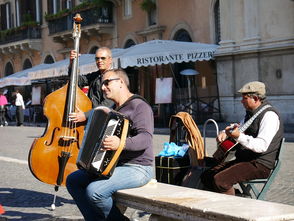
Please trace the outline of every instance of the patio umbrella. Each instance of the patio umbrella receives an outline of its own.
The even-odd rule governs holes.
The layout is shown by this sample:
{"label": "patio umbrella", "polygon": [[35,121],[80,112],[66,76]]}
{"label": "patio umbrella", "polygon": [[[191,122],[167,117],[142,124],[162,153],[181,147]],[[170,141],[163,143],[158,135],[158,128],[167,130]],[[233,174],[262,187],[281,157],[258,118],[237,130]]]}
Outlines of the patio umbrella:
{"label": "patio umbrella", "polygon": [[193,42],[186,42],[170,40],[153,40],[144,43],[138,44],[126,49],[122,54],[118,56],[120,61],[120,65],[122,68],[131,67],[151,66],[163,64],[174,63],[179,63],[184,62],[208,60],[213,59],[214,54],[218,46],[213,44],[208,44]]}
{"label": "patio umbrella", "polygon": [[[17,86],[26,85],[31,85],[31,80],[36,80],[40,79],[57,77],[62,76],[67,76],[68,72],[69,59],[65,59],[51,64],[40,64],[32,67],[25,70],[20,71],[6,77],[0,78],[0,88],[7,86],[14,85],[19,85]],[[97,70],[95,59],[95,54],[82,54],[79,58],[79,73],[83,75]],[[117,67],[117,57],[125,50],[118,48],[112,49],[113,57],[113,63],[114,68]]]}
{"label": "patio umbrella", "polygon": [[28,75],[29,72],[32,71],[37,71],[41,69],[48,68],[49,64],[40,64],[28,69],[23,70],[10,75],[2,78],[0,80],[0,88],[7,86],[16,85],[14,86],[31,85],[31,80]]}
{"label": "patio umbrella", "polygon": [[[47,67],[42,69],[29,71],[28,75],[30,79],[35,80],[39,79],[56,77],[69,75],[68,74],[68,72],[69,58],[62,60],[52,64],[51,65]],[[92,72],[97,71],[97,66],[95,60],[95,54],[81,54],[79,58],[79,74],[83,75]],[[117,66],[117,57],[124,52],[124,49],[117,48],[113,48],[112,50],[111,48],[113,60],[113,67],[116,68]]]}

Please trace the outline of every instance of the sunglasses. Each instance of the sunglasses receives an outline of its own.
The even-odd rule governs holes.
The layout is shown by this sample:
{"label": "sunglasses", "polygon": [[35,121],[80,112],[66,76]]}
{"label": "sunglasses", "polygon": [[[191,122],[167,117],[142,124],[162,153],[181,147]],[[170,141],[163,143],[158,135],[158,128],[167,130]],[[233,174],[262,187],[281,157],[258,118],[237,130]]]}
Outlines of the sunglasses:
{"label": "sunglasses", "polygon": [[102,85],[108,86],[110,82],[116,80],[120,80],[120,78],[113,78],[111,79],[107,79],[102,82]]}
{"label": "sunglasses", "polygon": [[96,62],[97,61],[100,60],[104,60],[103,61],[107,59],[107,57],[95,57]]}

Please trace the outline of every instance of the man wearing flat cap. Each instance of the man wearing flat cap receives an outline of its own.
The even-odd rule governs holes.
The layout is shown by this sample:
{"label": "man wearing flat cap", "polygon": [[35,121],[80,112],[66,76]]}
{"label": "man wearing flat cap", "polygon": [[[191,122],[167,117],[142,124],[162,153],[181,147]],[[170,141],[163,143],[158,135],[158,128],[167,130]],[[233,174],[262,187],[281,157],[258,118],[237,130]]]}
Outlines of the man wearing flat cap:
{"label": "man wearing flat cap", "polygon": [[[256,179],[267,178],[274,166],[276,156],[278,152],[283,135],[283,124],[277,111],[267,102],[265,84],[258,81],[254,81],[246,84],[238,91],[242,96],[241,102],[245,108],[246,112],[244,119],[240,124],[233,124],[227,127],[217,136],[217,140],[219,143],[219,147],[214,156],[218,162],[218,164],[203,173],[201,179],[206,189],[230,195],[235,195],[235,191],[233,185],[241,182]],[[221,148],[223,144],[231,143],[227,141],[229,140],[236,144],[233,149],[236,150],[234,160],[225,160],[223,155],[219,154],[225,152],[225,148]]]}

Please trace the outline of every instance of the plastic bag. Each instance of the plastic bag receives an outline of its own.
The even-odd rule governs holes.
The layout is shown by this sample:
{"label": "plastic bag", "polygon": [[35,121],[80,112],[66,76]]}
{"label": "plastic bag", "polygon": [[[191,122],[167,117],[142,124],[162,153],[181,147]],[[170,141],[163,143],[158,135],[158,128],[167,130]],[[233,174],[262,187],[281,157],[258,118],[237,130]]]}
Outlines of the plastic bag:
{"label": "plastic bag", "polygon": [[160,156],[178,156],[183,157],[186,153],[189,147],[189,145],[188,144],[184,144],[181,146],[176,145],[174,142],[170,142],[172,143],[165,142],[164,145],[163,150],[157,155]]}

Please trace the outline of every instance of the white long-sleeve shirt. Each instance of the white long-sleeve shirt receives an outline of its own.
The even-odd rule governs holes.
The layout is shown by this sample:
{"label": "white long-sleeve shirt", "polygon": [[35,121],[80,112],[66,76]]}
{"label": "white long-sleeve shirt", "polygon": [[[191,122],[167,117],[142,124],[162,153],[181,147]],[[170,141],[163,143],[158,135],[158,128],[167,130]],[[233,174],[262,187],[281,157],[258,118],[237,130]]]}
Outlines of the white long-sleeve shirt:
{"label": "white long-sleeve shirt", "polygon": [[22,95],[20,93],[16,93],[16,97],[15,104],[17,106],[22,106],[23,109],[25,109],[25,107]]}
{"label": "white long-sleeve shirt", "polygon": [[259,130],[258,134],[256,138],[255,138],[251,136],[243,134],[245,133],[240,133],[240,135],[237,140],[237,142],[238,142],[246,148],[252,150],[253,152],[260,153],[265,152],[268,148],[273,138],[277,132],[280,126],[280,121],[278,116],[275,112],[271,111],[267,111],[264,115],[261,121]]}

